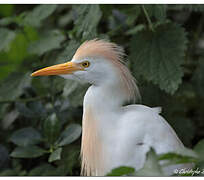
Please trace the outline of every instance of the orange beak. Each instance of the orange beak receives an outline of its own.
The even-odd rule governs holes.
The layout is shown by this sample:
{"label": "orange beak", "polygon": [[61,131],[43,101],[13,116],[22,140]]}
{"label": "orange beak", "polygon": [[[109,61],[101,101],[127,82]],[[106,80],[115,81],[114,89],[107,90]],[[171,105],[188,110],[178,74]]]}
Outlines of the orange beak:
{"label": "orange beak", "polygon": [[84,70],[80,65],[73,62],[68,62],[66,63],[55,65],[41,69],[31,74],[31,76],[43,76],[54,75],[58,75],[71,74],[75,71]]}

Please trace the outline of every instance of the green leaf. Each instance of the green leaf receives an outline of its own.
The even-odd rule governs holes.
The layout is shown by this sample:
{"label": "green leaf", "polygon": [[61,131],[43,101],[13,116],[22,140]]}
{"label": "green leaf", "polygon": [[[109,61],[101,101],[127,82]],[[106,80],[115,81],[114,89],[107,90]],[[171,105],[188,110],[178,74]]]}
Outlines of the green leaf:
{"label": "green leaf", "polygon": [[204,139],[203,139],[199,141],[194,148],[194,150],[198,155],[199,156],[198,160],[200,161],[204,161]]}
{"label": "green leaf", "polygon": [[9,112],[10,113],[5,114],[2,120],[2,129],[6,129],[5,130],[9,128],[15,121],[18,117],[19,115],[19,113],[16,109]]}
{"label": "green leaf", "polygon": [[10,140],[10,141],[19,146],[26,146],[33,145],[37,144],[42,141],[42,138],[39,132],[35,129],[31,127],[26,127],[28,128],[23,128],[16,131],[11,135]]}
{"label": "green leaf", "polygon": [[27,49],[28,45],[28,41],[26,37],[23,33],[18,33],[15,38],[10,45],[10,48],[8,54],[8,59],[13,62],[20,63],[26,58],[28,54]]}
{"label": "green leaf", "polygon": [[0,144],[0,155],[1,153],[0,160],[0,169],[2,169],[8,167],[9,163],[9,156],[7,148]]}
{"label": "green leaf", "polygon": [[84,85],[78,83],[78,82],[70,80],[67,80],[64,87],[62,96],[65,98],[67,98],[68,97],[70,105],[74,107],[76,107],[82,105],[84,96],[87,89],[89,85],[85,84],[82,84]]}
{"label": "green leaf", "polygon": [[183,62],[184,58],[184,53],[186,49],[186,43],[187,41],[185,31],[181,27],[177,25],[172,23],[162,24],[156,27],[155,32],[152,32],[147,30],[140,32],[135,35],[131,41],[131,60],[134,66],[134,73],[137,73],[137,75],[141,75],[146,78],[146,80],[152,81],[155,84],[159,85],[160,89],[164,90],[169,93],[173,94],[177,90],[179,85],[182,81],[183,72],[181,66]]}
{"label": "green leaf", "polygon": [[111,172],[106,175],[108,176],[121,176],[133,174],[135,171],[135,169],[131,167],[126,166],[123,166],[116,168],[111,171]]}
{"label": "green leaf", "polygon": [[14,100],[22,94],[24,89],[25,88],[29,86],[31,82],[30,73],[31,72],[29,72],[25,74],[21,73],[12,73],[9,77],[5,79],[4,83],[1,84],[0,89],[0,99],[1,101],[6,100]]}
{"label": "green leaf", "polygon": [[194,86],[193,86],[195,90],[200,97],[204,98],[204,92],[203,94],[204,90],[204,58],[202,57],[201,57],[198,62],[196,70],[192,78],[192,81]]}
{"label": "green leaf", "polygon": [[80,160],[78,157],[79,157],[80,153],[80,147],[77,145],[70,145],[66,147],[63,147],[63,151],[61,156],[61,160],[59,161],[58,162],[58,171],[60,175],[64,176],[68,174],[72,176],[73,175],[75,174],[74,171],[76,168],[76,167],[79,168]]}
{"label": "green leaf", "polygon": [[65,36],[58,30],[50,30],[52,31],[47,31],[43,33],[39,40],[35,41],[29,45],[28,50],[28,51],[30,54],[34,54],[41,55],[51,50],[53,50],[59,48],[60,48],[60,44],[65,40]]}
{"label": "green leaf", "polygon": [[34,158],[42,156],[45,152],[46,151],[41,148],[37,146],[34,146],[30,145],[32,146],[20,147],[16,147],[12,152],[10,155],[11,157],[18,158]]}
{"label": "green leaf", "polygon": [[78,139],[81,134],[81,126],[77,124],[72,124],[68,126],[62,133],[57,141],[58,146],[63,146],[71,143],[77,139]]}
{"label": "green leaf", "polygon": [[181,10],[185,11],[183,10],[188,11],[203,12],[204,8],[204,5],[202,4],[176,4],[178,5],[169,4],[168,7],[169,10],[176,10],[183,11]]}
{"label": "green leaf", "polygon": [[167,9],[166,5],[162,4],[158,5],[160,4],[156,4],[154,5],[143,5],[148,14],[149,17],[155,17],[158,21],[162,22],[165,21],[166,17],[166,7]]}
{"label": "green leaf", "polygon": [[136,26],[126,32],[127,35],[131,35],[136,34],[141,31],[145,29],[145,25],[141,24],[140,24]]}
{"label": "green leaf", "polygon": [[196,162],[196,158],[195,157],[185,156],[180,154],[174,153],[165,153],[167,154],[163,154],[159,156],[159,160],[170,160],[164,164],[162,165],[171,165],[180,164],[191,163]]}
{"label": "green leaf", "polygon": [[52,4],[52,5],[45,4],[43,5],[39,5],[36,7],[30,12],[25,16],[24,23],[28,24],[32,26],[39,27],[41,25],[42,21],[46,19],[48,17],[56,10],[57,6],[57,5]]}
{"label": "green leaf", "polygon": [[5,28],[0,28],[0,43],[1,41],[0,46],[0,51],[4,50],[7,51],[9,50],[9,46],[11,42],[15,37],[15,32]]}
{"label": "green leaf", "polygon": [[1,4],[0,7],[0,15],[3,16],[11,16],[13,12],[13,10],[15,5],[11,4]]}
{"label": "green leaf", "polygon": [[34,28],[31,26],[24,26],[24,32],[26,33],[26,37],[27,37],[29,41],[34,41],[38,39],[39,37],[38,38],[38,33],[35,28]]}
{"label": "green leaf", "polygon": [[128,7],[130,8],[125,8],[123,12],[125,13],[127,17],[126,16],[126,21],[127,25],[128,25],[130,26],[135,24],[135,22],[141,13],[141,9],[140,5],[135,5],[133,6]]}
{"label": "green leaf", "polygon": [[52,165],[48,164],[45,163],[45,164],[40,165],[30,170],[29,174],[27,175],[32,176],[51,176],[55,175],[55,170],[56,170]]}
{"label": "green leaf", "polygon": [[[174,117],[172,113],[172,117],[169,122],[174,128],[174,129],[176,132],[179,138],[180,136],[182,141],[186,146],[188,144],[189,145],[191,144],[193,137],[194,139],[195,133],[195,126],[193,122],[192,123],[191,119],[186,118],[178,115],[178,114]],[[178,107],[177,110],[178,112]],[[183,99],[183,96],[182,97]],[[176,107],[175,108],[176,110]],[[173,108],[172,109],[173,111]],[[174,112],[175,114],[175,111]],[[189,133],[186,133],[187,132]]]}
{"label": "green leaf", "polygon": [[70,40],[67,45],[66,47],[62,52],[61,54],[60,52],[58,59],[57,57],[58,61],[57,59],[56,64],[59,63],[64,63],[66,61],[70,61],[75,53],[77,49],[80,45],[80,43],[75,40]]}
{"label": "green leaf", "polygon": [[162,22],[163,21],[165,21],[166,17],[166,5],[162,4],[163,5],[155,5],[154,8],[155,6],[154,11],[154,15],[156,19]]}
{"label": "green leaf", "polygon": [[24,116],[24,117],[36,119],[37,118],[45,118],[47,114],[46,109],[45,109],[40,101],[32,101],[34,102],[25,103],[17,102],[16,104],[16,108],[20,114]]}
{"label": "green leaf", "polygon": [[50,144],[53,144],[58,137],[60,132],[61,127],[60,124],[60,123],[55,113],[51,114],[44,122],[43,131],[43,133],[47,140]]}
{"label": "green leaf", "polygon": [[97,26],[101,18],[102,14],[99,5],[94,5],[73,5],[73,18],[75,26],[74,28],[76,31],[77,37],[83,36],[82,37],[82,39],[85,40],[94,38],[97,34]]}
{"label": "green leaf", "polygon": [[50,163],[54,161],[62,159],[61,158],[61,156],[62,148],[59,148],[57,149],[50,154],[48,162]]}

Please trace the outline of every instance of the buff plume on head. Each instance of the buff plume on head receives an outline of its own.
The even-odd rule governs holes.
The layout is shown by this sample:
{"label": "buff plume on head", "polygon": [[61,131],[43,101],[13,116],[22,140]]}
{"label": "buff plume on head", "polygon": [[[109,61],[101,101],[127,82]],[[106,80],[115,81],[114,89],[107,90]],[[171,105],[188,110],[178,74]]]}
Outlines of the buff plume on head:
{"label": "buff plume on head", "polygon": [[123,83],[126,90],[126,92],[129,96],[128,97],[128,101],[132,100],[134,101],[139,100],[141,99],[138,87],[137,87],[135,78],[132,76],[129,70],[124,64],[124,57],[126,54],[124,53],[124,49],[120,46],[119,46],[114,43],[109,42],[106,40],[92,39],[94,40],[85,41],[77,50],[74,56],[73,55],[73,59],[81,59],[89,57],[103,57],[103,58],[112,62],[119,71],[120,75],[120,77]]}

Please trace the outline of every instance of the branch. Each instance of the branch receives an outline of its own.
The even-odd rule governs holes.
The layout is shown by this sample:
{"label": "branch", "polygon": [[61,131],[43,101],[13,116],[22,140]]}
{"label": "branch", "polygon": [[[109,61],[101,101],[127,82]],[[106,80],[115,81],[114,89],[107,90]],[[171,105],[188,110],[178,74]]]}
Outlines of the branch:
{"label": "branch", "polygon": [[150,30],[154,32],[153,24],[152,23],[150,18],[143,4],[142,7],[142,8],[146,18],[147,19]]}

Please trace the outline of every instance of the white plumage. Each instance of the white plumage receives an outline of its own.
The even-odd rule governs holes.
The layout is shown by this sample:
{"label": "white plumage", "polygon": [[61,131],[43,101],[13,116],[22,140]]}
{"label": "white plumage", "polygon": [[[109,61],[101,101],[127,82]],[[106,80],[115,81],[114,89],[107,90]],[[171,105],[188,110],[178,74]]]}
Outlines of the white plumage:
{"label": "white plumage", "polygon": [[[85,94],[83,106],[82,135],[82,145],[81,149],[82,165],[82,175],[102,176],[119,166],[132,166],[137,170],[143,167],[147,153],[152,146],[158,154],[176,151],[181,151],[184,147],[174,131],[160,114],[161,108],[152,108],[142,105],[133,105],[123,106],[124,103],[132,99],[140,97],[139,92],[134,80],[129,71],[123,64],[122,59],[124,54],[122,49],[118,46],[112,43],[107,42],[103,40],[90,40],[81,45],[73,57],[72,61],[61,65],[57,65],[42,69],[32,74],[32,76],[51,75],[60,75],[66,78],[90,83],[91,85]],[[185,165],[170,166],[163,169],[166,175],[173,174],[174,168],[179,168],[189,167],[189,164]]]}

